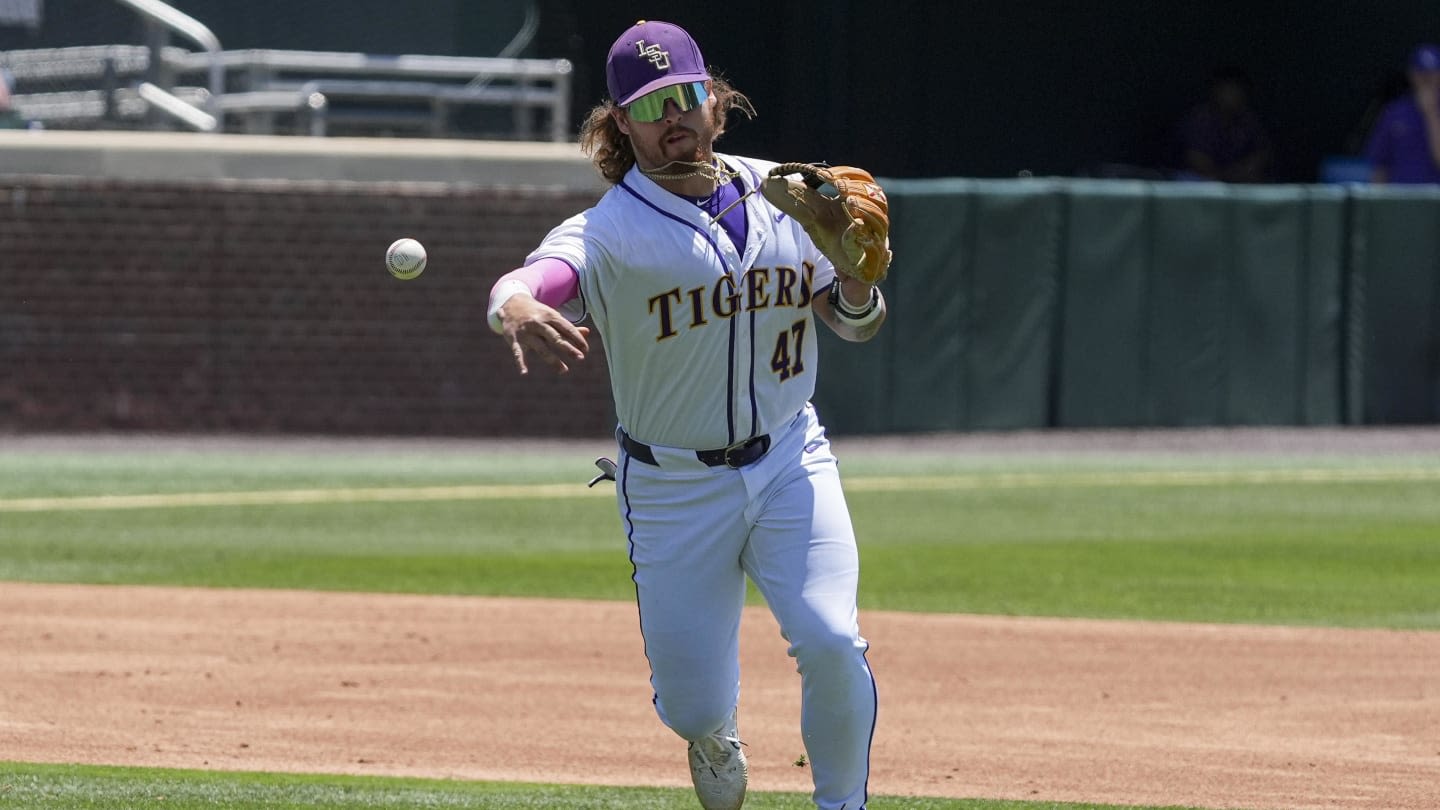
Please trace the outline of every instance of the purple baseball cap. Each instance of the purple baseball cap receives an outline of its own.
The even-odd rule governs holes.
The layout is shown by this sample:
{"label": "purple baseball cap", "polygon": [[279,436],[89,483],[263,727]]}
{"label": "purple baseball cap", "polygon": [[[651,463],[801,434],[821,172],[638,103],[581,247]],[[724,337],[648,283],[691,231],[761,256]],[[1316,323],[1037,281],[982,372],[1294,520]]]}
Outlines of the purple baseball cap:
{"label": "purple baseball cap", "polygon": [[641,20],[624,32],[614,43],[609,52],[606,65],[607,84],[610,95],[618,105],[624,107],[640,96],[662,87],[689,82],[707,81],[711,78],[697,44],[689,34],[678,26],[666,22]]}
{"label": "purple baseball cap", "polygon": [[1412,51],[1409,62],[1410,69],[1427,72],[1440,71],[1440,47],[1433,44],[1421,44]]}

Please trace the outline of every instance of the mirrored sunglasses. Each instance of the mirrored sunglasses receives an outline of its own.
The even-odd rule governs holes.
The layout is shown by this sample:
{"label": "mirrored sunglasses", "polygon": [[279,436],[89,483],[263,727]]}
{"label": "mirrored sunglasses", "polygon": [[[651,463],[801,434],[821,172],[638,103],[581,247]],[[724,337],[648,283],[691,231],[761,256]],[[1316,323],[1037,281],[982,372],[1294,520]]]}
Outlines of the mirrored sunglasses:
{"label": "mirrored sunglasses", "polygon": [[667,102],[673,100],[681,112],[687,112],[704,103],[708,96],[704,82],[692,82],[663,87],[639,97],[632,101],[626,108],[627,113],[632,120],[644,123],[655,122],[664,117]]}

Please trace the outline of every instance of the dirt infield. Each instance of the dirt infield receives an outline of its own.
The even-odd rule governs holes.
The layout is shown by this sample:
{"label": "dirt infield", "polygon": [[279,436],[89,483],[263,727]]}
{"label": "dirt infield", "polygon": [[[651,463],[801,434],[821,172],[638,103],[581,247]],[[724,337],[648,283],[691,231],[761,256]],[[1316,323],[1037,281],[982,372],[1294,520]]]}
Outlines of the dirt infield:
{"label": "dirt infield", "polygon": [[[682,745],[654,718],[633,605],[619,603],[265,591],[0,584],[0,760],[612,784],[687,785]],[[874,793],[1289,810],[1332,808],[1416,810],[1440,807],[1440,633],[865,613],[861,615],[882,697],[870,785]],[[1223,429],[1009,433],[836,439],[841,457],[902,451],[988,454],[1432,454],[1440,451],[1440,428],[1398,429]],[[756,790],[808,790],[798,729],[798,679],[769,614],[753,609],[744,623],[742,721]],[[127,436],[7,436],[8,451],[380,452],[471,453],[511,442]],[[524,442],[526,451],[586,456],[614,451],[609,442]]]}
{"label": "dirt infield", "polygon": [[[620,603],[266,591],[0,584],[0,760],[392,775],[575,783],[687,785],[682,747],[653,717],[633,605]],[[942,616],[870,612],[861,616],[882,695],[871,786],[874,793],[1299,810],[1303,808],[1434,809],[1440,775],[1440,633]],[[798,680],[768,613],[747,612],[742,644],[745,683],[741,717],[756,790],[807,790],[808,773],[799,766]]]}

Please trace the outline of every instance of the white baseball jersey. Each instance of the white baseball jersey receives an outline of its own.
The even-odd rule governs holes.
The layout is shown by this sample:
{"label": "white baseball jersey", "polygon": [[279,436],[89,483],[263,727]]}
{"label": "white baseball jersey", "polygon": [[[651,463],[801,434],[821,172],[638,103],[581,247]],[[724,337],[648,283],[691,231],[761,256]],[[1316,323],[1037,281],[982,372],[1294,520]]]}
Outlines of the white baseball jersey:
{"label": "white baseball jersey", "polygon": [[[618,419],[627,433],[645,443],[696,449],[720,448],[777,429],[797,414],[814,393],[817,358],[813,297],[834,283],[834,268],[796,222],[775,209],[757,192],[743,199],[749,233],[742,256],[718,220],[633,169],[593,207],[566,220],[550,232],[526,263],[547,257],[562,259],[577,270],[582,299],[566,311],[578,321],[588,312],[603,339]],[[756,189],[773,162],[717,154],[728,167],[739,170],[744,192]]]}

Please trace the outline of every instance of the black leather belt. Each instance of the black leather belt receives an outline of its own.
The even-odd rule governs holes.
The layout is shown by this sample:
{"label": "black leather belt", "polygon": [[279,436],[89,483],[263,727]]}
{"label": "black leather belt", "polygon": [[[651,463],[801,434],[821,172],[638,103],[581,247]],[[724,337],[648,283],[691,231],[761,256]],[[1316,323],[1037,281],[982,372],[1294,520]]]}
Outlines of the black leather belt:
{"label": "black leather belt", "polygon": [[[771,440],[768,434],[752,438],[727,448],[709,450],[695,451],[695,456],[700,462],[712,467],[726,466],[732,468],[744,467],[762,458],[770,448]],[[621,446],[634,459],[655,466],[660,466],[651,447],[632,438],[622,431],[618,434]]]}

